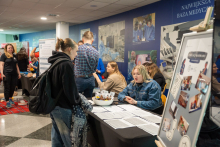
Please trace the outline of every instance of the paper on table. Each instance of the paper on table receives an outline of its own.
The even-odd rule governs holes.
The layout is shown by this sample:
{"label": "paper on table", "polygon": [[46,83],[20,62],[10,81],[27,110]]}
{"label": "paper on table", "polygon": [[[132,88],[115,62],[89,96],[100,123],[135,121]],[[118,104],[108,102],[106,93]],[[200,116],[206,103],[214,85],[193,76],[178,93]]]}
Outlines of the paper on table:
{"label": "paper on table", "polygon": [[115,105],[111,105],[113,106],[101,106],[104,108],[109,111],[114,112],[118,111],[122,111],[125,110]]}
{"label": "paper on table", "polygon": [[146,125],[142,125],[136,126],[139,128],[153,135],[157,135],[159,128],[159,126],[155,124],[148,124]]}
{"label": "paper on table", "polygon": [[138,125],[150,124],[147,122],[147,121],[138,117],[134,117],[130,118],[125,118],[124,120],[132,124],[137,126]]}
{"label": "paper on table", "polygon": [[155,123],[160,123],[161,121],[161,117],[154,115],[150,115],[152,116],[143,116],[142,118],[148,121]]}
{"label": "paper on table", "polygon": [[116,111],[118,112],[113,112],[118,115],[119,115],[123,118],[128,118],[136,116],[135,115],[128,111]]}
{"label": "paper on table", "polygon": [[113,119],[111,120],[105,120],[105,122],[115,129],[124,128],[133,127],[135,126],[121,119]]}
{"label": "paper on table", "polygon": [[135,110],[129,111],[132,113],[137,116],[141,116],[139,117],[143,116],[147,116],[154,115],[149,112],[139,109],[140,110]]}
{"label": "paper on table", "polygon": [[96,106],[95,108],[94,106],[92,111],[93,113],[100,112],[106,112],[107,110],[100,106]]}
{"label": "paper on table", "polygon": [[87,100],[92,104],[90,105],[94,105],[95,103],[91,100]]}
{"label": "paper on table", "polygon": [[103,120],[108,119],[116,119],[119,118],[117,119],[122,118],[120,115],[115,114],[112,112],[104,112],[102,113],[95,113],[99,118]]}
{"label": "paper on table", "polygon": [[124,104],[122,105],[118,105],[118,107],[120,107],[126,110],[131,111],[133,110],[137,110],[141,109],[137,107],[130,104]]}
{"label": "paper on table", "polygon": [[180,88],[181,83],[182,79],[180,75],[178,74],[180,73],[177,73],[174,81],[172,85],[171,93],[173,96],[175,100],[177,95],[177,94]]}

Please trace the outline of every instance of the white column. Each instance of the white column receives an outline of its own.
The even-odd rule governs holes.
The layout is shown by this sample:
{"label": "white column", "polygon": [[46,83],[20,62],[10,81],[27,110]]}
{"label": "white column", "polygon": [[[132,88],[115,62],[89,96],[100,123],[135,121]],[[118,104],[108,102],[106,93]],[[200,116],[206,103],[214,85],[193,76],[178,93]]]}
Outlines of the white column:
{"label": "white column", "polygon": [[56,25],[56,39],[57,37],[62,39],[69,38],[69,23],[65,22],[57,22]]}

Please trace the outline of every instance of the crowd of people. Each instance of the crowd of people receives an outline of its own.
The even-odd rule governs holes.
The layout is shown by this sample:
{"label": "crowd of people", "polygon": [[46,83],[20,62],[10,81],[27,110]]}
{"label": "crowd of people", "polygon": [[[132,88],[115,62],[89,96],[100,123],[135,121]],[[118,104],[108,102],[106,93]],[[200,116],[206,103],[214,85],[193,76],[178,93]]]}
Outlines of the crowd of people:
{"label": "crowd of people", "polygon": [[[52,121],[52,146],[70,146],[71,144],[70,134],[72,118],[72,112],[73,106],[80,105],[82,101],[80,95],[80,93],[86,97],[91,99],[96,82],[100,89],[110,91],[115,93],[119,101],[128,103],[147,110],[154,111],[160,108],[163,110],[163,106],[161,98],[161,94],[166,84],[165,80],[157,65],[153,63],[146,63],[143,65],[136,65],[131,72],[133,79],[130,83],[127,83],[116,62],[112,61],[107,63],[106,70],[102,61],[99,57],[99,52],[92,46],[93,40],[93,34],[90,30],[83,34],[82,40],[77,43],[70,38],[62,39],[57,38],[56,51],[53,51],[52,55],[48,60],[49,63],[53,64],[59,59],[66,59],[67,61],[60,63],[50,71],[51,81],[52,81],[51,86],[53,90],[52,97],[60,96],[54,110],[50,114]],[[6,107],[9,108],[14,104],[12,97],[18,78],[22,78],[20,73],[29,71],[34,73],[39,74],[39,52],[35,52],[39,46],[36,47],[30,52],[31,62],[30,61],[25,48],[21,48],[19,52],[15,55],[15,51],[12,44],[7,44],[4,49],[4,53],[1,57],[1,71],[4,84],[4,92],[7,103]],[[102,76],[104,73],[108,73],[108,78],[103,81]]]}

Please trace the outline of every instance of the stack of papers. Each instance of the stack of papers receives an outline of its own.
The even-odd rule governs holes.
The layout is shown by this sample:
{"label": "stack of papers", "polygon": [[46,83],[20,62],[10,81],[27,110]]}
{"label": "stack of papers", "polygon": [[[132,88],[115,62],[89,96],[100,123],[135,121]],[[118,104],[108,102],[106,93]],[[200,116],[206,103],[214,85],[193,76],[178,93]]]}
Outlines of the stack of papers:
{"label": "stack of papers", "polygon": [[137,116],[141,116],[139,117],[145,116],[149,116],[154,115],[152,113],[139,109],[140,110],[136,110],[130,111],[130,112]]}
{"label": "stack of papers", "polygon": [[97,115],[100,119],[104,120],[111,119],[121,119],[122,117],[121,116],[116,114],[112,112],[106,112],[102,113],[95,113],[95,115]]}
{"label": "stack of papers", "polygon": [[128,111],[119,111],[117,112],[113,112],[116,114],[121,116],[121,118],[126,118],[135,117],[135,115]]}
{"label": "stack of papers", "polygon": [[159,128],[159,126],[155,124],[148,124],[146,125],[142,125],[136,126],[139,128],[153,135],[157,135]]}
{"label": "stack of papers", "polygon": [[130,127],[134,127],[135,126],[121,119],[113,119],[111,120],[105,120],[105,122],[115,129],[126,128]]}
{"label": "stack of papers", "polygon": [[130,104],[125,104],[123,105],[118,105],[118,107],[122,108],[128,111],[139,110],[141,109],[137,107]]}
{"label": "stack of papers", "polygon": [[123,111],[125,110],[115,105],[111,105],[109,106],[102,106],[103,108],[111,112]]}
{"label": "stack of papers", "polygon": [[126,121],[136,126],[140,125],[149,124],[147,121],[138,117],[131,117],[133,118],[129,118],[123,119]]}
{"label": "stack of papers", "polygon": [[162,118],[156,115],[152,115],[148,116],[143,116],[141,117],[148,121],[154,123],[160,123]]}
{"label": "stack of papers", "polygon": [[92,113],[93,111],[93,113],[102,112],[106,112],[107,110],[102,107],[98,106],[97,106],[93,107]]}

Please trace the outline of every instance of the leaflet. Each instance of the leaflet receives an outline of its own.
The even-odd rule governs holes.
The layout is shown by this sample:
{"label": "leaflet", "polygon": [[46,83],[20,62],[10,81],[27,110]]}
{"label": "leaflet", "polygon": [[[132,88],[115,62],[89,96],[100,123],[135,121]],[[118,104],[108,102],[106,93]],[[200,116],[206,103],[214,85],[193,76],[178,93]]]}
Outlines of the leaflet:
{"label": "leaflet", "polygon": [[122,108],[128,111],[137,110],[141,109],[137,107],[130,104],[124,104],[122,105],[118,105],[118,107]]}
{"label": "leaflet", "polygon": [[159,126],[155,124],[148,124],[146,125],[142,125],[136,126],[139,128],[153,135],[157,135],[159,128]]}
{"label": "leaflet", "polygon": [[111,120],[105,120],[105,122],[115,129],[126,128],[133,127],[135,126],[121,119],[113,119]]}
{"label": "leaflet", "polygon": [[131,117],[133,118],[129,118],[123,119],[126,121],[132,124],[137,126],[138,125],[150,124],[147,122],[147,121],[138,117]]}
{"label": "leaflet", "polygon": [[112,105],[108,106],[102,106],[102,107],[111,112],[123,111],[124,109],[121,108],[115,105]]}
{"label": "leaflet", "polygon": [[109,119],[118,119],[123,118],[119,115],[115,114],[112,112],[105,112],[101,113],[95,113],[95,115],[97,115],[100,119],[104,120]]}
{"label": "leaflet", "polygon": [[93,107],[92,113],[93,111],[93,113],[102,112],[106,112],[107,110],[102,107],[98,106],[97,106]]}
{"label": "leaflet", "polygon": [[142,116],[142,118],[150,122],[155,123],[160,123],[162,118],[158,116],[154,115],[149,115],[151,116]]}
{"label": "leaflet", "polygon": [[144,116],[148,116],[153,115],[152,113],[139,109],[140,110],[135,110],[129,111],[132,113],[137,116],[141,116],[140,117]]}

